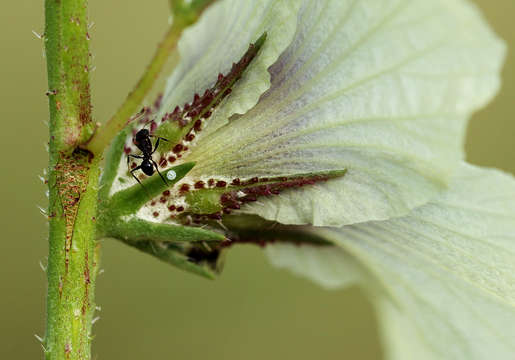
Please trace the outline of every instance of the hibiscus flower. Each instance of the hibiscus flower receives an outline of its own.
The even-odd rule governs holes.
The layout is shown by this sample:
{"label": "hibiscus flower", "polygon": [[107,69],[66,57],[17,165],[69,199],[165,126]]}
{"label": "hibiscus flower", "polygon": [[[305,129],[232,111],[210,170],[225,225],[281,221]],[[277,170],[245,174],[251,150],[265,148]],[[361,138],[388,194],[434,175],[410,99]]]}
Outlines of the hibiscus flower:
{"label": "hibiscus flower", "polygon": [[[515,351],[515,179],[501,171],[477,167],[464,163],[464,136],[469,117],[496,94],[504,52],[503,42],[489,29],[478,10],[466,0],[280,0],[221,0],[206,10],[196,25],[185,31],[179,43],[180,62],[169,78],[163,96],[152,106],[144,109],[110,147],[102,180],[99,235],[115,237],[165,261],[209,278],[221,271],[221,254],[240,242],[257,242],[263,244],[272,264],[292,270],[330,289],[359,284],[369,293],[379,316],[386,355],[392,359],[511,359]],[[163,139],[153,156],[162,177],[156,174],[148,178],[138,171],[130,173],[139,163],[126,160],[128,154],[137,154],[133,136],[143,128]]]}

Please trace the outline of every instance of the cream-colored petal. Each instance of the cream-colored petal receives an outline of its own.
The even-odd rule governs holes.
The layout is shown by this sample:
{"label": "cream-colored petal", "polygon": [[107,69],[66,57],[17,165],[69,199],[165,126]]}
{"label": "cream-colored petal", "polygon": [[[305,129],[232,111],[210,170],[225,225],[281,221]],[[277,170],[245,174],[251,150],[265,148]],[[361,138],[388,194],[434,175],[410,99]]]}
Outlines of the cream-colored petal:
{"label": "cream-colored petal", "polygon": [[403,215],[432,198],[445,187],[463,155],[462,144],[467,119],[472,112],[486,103],[495,93],[499,84],[499,73],[504,51],[504,45],[489,29],[476,9],[466,1],[386,0],[338,0],[306,1],[302,5],[295,37],[292,43],[270,69],[272,85],[254,108],[198,142],[187,160],[198,162],[191,175],[249,178],[256,176],[286,175],[339,169],[349,170],[343,178],[314,186],[290,190],[245,206],[242,210],[269,219],[291,224],[338,225],[386,219]]}
{"label": "cream-colored petal", "polygon": [[270,75],[266,69],[278,59],[282,51],[290,44],[296,29],[297,17],[301,0],[222,0],[216,2],[205,11],[198,23],[185,31],[178,45],[181,59],[176,69],[168,80],[164,94],[160,117],[166,112],[171,112],[175,107],[191,101],[195,93],[201,94],[215,83],[219,73],[227,74],[233,62],[237,62],[245,52],[250,44],[256,41],[266,31],[267,39],[258,56],[254,59],[233,88],[231,95],[218,107],[217,116],[212,117],[207,124],[203,135],[214,130],[225,123],[231,115],[244,113],[257,103],[259,96],[270,87]]}
{"label": "cream-colored petal", "polygon": [[361,269],[354,263],[354,259],[341,249],[336,247],[315,245],[298,245],[278,242],[266,246],[265,251],[270,263],[276,267],[290,270],[297,275],[305,277],[328,289],[335,289],[357,284],[362,278]]}
{"label": "cream-colored petal", "polygon": [[[314,229],[313,233],[332,242],[346,252],[346,257],[352,256],[355,263],[361,264],[363,285],[373,296],[380,321],[385,349],[389,359],[480,360],[485,359],[508,360],[515,354],[515,254],[515,178],[496,170],[486,170],[463,164],[448,190],[438,198],[415,210],[408,216],[381,222],[372,222],[343,227],[339,229]],[[274,263],[290,264],[298,272],[295,261],[291,259],[297,252],[281,254],[288,262],[275,259]],[[297,263],[324,262],[322,255],[308,259],[302,258]]]}

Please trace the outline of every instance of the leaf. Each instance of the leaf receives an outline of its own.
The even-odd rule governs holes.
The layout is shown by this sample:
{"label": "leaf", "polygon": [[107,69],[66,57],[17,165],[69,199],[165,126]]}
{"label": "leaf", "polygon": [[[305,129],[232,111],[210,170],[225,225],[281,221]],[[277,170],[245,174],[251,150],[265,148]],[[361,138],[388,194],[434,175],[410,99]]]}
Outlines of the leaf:
{"label": "leaf", "polygon": [[[315,234],[334,243],[361,265],[363,276],[362,284],[371,291],[375,300],[387,353],[391,359],[511,359],[515,353],[515,225],[515,178],[496,170],[486,170],[468,165],[462,165],[449,190],[433,201],[415,210],[406,217],[380,222],[372,222],[335,229],[313,230]],[[293,264],[295,271],[299,271],[297,265],[308,262],[305,258],[294,262],[289,257],[296,256],[294,251],[286,255],[280,254],[288,260],[273,260],[284,264]],[[325,262],[321,256],[312,256],[308,261]]]}
{"label": "leaf", "polygon": [[270,87],[270,75],[266,69],[275,62],[281,53],[292,40],[295,30],[300,0],[227,0],[220,1],[209,7],[195,25],[185,30],[178,46],[181,59],[176,69],[168,80],[164,94],[162,110],[158,118],[171,111],[177,106],[189,102],[195,93],[201,93],[215,83],[218,73],[226,74],[231,68],[232,63],[240,59],[250,44],[266,32],[267,39],[257,58],[253,61],[232,90],[230,98],[225,100],[203,130],[204,134],[215,130],[226,122],[231,115],[244,113],[257,103],[259,96]]}
{"label": "leaf", "polygon": [[[261,96],[258,104],[243,115],[232,117],[230,123],[200,139],[187,160],[198,163],[190,175],[235,178],[246,178],[347,169],[348,173],[343,178],[301,189],[293,189],[274,197],[244,206],[242,211],[287,224],[342,225],[374,220],[382,220],[407,214],[413,208],[425,203],[445,188],[463,155],[463,134],[469,115],[491,99],[499,85],[499,72],[504,52],[504,45],[487,27],[477,10],[464,1],[448,1],[400,0],[378,1],[325,0],[303,2],[295,36],[291,44],[271,68],[271,88]],[[224,112],[221,107],[217,117],[239,111]]]}

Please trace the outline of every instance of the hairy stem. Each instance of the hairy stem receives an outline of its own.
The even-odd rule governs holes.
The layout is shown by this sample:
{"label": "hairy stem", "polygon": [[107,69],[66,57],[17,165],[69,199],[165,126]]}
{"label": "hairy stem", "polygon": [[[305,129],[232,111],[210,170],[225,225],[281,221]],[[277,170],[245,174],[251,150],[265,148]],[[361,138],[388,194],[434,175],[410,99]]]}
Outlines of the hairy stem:
{"label": "hairy stem", "polygon": [[45,0],[45,28],[47,68],[49,88],[50,128],[49,153],[49,208],[48,212],[50,224],[48,268],[47,318],[46,333],[43,345],[46,359],[90,359],[91,326],[94,309],[94,289],[99,256],[95,238],[95,224],[99,171],[98,161],[89,152],[77,149],[79,145],[91,136],[94,126],[91,118],[89,86],[89,36],[87,32],[87,0]]}
{"label": "hairy stem", "polygon": [[89,85],[90,54],[87,27],[87,18],[85,12],[87,5],[87,0],[45,0],[45,38],[48,80],[49,88],[47,94],[49,98],[51,139],[55,150],[71,153],[78,145],[88,139],[93,133],[94,125],[91,119],[91,109]]}

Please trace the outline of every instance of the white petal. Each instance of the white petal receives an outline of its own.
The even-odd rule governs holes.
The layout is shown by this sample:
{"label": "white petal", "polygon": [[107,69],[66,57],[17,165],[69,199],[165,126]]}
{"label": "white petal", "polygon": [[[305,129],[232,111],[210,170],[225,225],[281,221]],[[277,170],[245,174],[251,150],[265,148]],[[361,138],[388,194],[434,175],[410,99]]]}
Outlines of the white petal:
{"label": "white petal", "polygon": [[[372,279],[363,284],[374,293],[387,353],[391,359],[444,359],[455,360],[494,359],[512,359],[515,352],[515,248],[515,178],[495,170],[486,170],[464,165],[446,193],[437,199],[415,210],[408,216],[381,222],[372,222],[335,229],[314,230],[315,234],[326,238],[355,258],[362,268]],[[287,263],[295,264],[290,258]]]}
{"label": "white petal", "polygon": [[185,31],[178,44],[181,60],[173,74],[168,80],[163,99],[162,113],[159,118],[166,112],[171,112],[174,108],[192,100],[194,93],[201,93],[215,83],[218,73],[226,74],[230,70],[232,63],[240,60],[250,44],[256,41],[266,31],[267,39],[258,56],[254,59],[241,78],[234,87],[230,96],[223,104],[219,105],[218,116],[211,118],[203,135],[226,123],[229,117],[236,113],[243,113],[256,104],[260,95],[270,87],[270,76],[266,69],[275,62],[281,53],[290,43],[295,32],[297,15],[300,5],[300,0],[223,0],[215,3],[205,11],[198,23]]}
{"label": "white petal", "polygon": [[289,269],[297,275],[305,277],[328,289],[333,289],[340,288],[355,284],[361,279],[360,269],[354,263],[354,259],[341,249],[335,247],[323,246],[314,246],[304,245],[300,246],[292,244],[278,242],[266,246],[265,251],[271,264],[279,268]]}
{"label": "white petal", "polygon": [[504,51],[504,45],[488,28],[477,11],[465,1],[389,0],[340,0],[306,1],[301,10],[297,31],[292,43],[271,68],[272,86],[252,109],[209,136],[201,139],[188,160],[198,162],[192,173],[217,176],[247,177],[309,173],[325,170],[349,169],[345,177],[316,186],[286,191],[280,196],[268,198],[243,208],[247,212],[284,223],[326,225],[340,225],[401,216],[435,196],[448,182],[455,167],[463,156],[462,144],[466,121],[471,113],[490,99],[498,88],[500,68]]}

